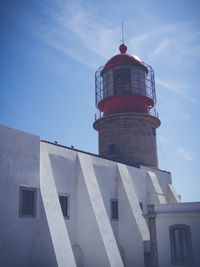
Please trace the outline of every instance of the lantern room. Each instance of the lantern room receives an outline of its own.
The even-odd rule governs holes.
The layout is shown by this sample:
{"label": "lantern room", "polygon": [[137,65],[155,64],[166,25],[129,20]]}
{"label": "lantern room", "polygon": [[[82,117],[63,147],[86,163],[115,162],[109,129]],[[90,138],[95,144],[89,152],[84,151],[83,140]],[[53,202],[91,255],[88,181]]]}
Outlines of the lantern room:
{"label": "lantern room", "polygon": [[113,57],[107,62],[105,66],[100,67],[96,72],[95,77],[96,99],[96,105],[98,109],[102,112],[104,117],[108,115],[120,113],[130,113],[134,112],[138,113],[149,114],[150,109],[155,105],[156,101],[154,74],[153,69],[148,65],[144,63],[137,57],[126,53],[127,49],[126,44],[121,44],[119,48],[121,53]]}

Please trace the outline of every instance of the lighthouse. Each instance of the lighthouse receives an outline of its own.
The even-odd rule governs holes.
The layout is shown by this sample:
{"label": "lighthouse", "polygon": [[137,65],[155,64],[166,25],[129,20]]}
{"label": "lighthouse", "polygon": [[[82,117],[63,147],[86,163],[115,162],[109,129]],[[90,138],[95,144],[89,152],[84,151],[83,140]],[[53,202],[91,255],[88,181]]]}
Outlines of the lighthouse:
{"label": "lighthouse", "polygon": [[96,267],[172,267],[176,266],[195,267],[200,267],[200,255],[199,251],[200,237],[200,202],[180,203],[180,199],[173,186],[171,172],[158,169],[156,142],[156,130],[160,124],[157,113],[153,111],[156,101],[153,71],[151,67],[140,61],[137,57],[126,54],[127,48],[123,43],[120,47],[120,54],[110,59],[104,67],[100,67],[96,73],[96,104],[99,110],[99,114],[94,123],[94,128],[99,132],[99,150],[100,156],[53,142],[41,140],[40,136],[0,125],[0,203],[6,203],[0,206],[1,216],[0,237],[0,260],[1,266],[9,267],[34,266],[41,267],[45,266]]}
{"label": "lighthouse", "polygon": [[128,54],[126,45],[123,43],[119,46],[120,53],[111,58],[106,64],[98,69],[95,74],[95,86],[96,106],[99,111],[95,117],[95,121],[93,125],[94,129],[98,131],[99,155],[103,157],[136,167],[143,165],[153,167],[158,167],[157,147],[156,136],[156,129],[160,126],[160,122],[157,111],[155,110],[156,100],[156,96],[154,76],[154,72],[151,66],[143,62],[136,56]]}

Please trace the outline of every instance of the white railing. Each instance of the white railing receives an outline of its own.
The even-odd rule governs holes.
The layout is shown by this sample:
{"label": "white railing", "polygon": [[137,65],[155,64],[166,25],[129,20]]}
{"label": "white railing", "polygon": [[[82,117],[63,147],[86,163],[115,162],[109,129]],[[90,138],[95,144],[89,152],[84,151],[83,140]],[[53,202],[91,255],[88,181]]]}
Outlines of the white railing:
{"label": "white railing", "polygon": [[[155,108],[151,109],[150,109],[148,113],[148,115],[155,116],[153,117],[159,118],[159,114]],[[95,121],[99,119],[104,118],[104,113],[100,111],[99,111],[95,113]],[[146,114],[144,113],[138,113],[141,114]]]}

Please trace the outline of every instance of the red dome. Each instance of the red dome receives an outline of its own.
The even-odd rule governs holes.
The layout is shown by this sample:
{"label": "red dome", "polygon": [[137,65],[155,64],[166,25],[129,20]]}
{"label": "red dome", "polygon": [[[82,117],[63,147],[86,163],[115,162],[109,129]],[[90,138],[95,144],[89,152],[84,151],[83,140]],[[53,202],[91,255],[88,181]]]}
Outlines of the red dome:
{"label": "red dome", "polygon": [[127,48],[123,43],[119,48],[121,52],[121,54],[116,55],[109,60],[106,64],[101,72],[101,76],[107,69],[117,66],[124,65],[130,65],[130,64],[135,66],[139,66],[143,68],[148,74],[148,71],[144,64],[135,57],[133,55],[127,54],[126,55],[126,50]]}

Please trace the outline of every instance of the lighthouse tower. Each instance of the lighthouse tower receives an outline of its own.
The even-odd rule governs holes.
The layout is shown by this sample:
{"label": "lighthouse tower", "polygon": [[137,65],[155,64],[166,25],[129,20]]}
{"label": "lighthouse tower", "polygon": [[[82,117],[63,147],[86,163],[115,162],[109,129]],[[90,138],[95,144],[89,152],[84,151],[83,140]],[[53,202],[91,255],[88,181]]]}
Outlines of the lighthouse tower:
{"label": "lighthouse tower", "polygon": [[128,47],[123,43],[119,46],[120,54],[116,55],[109,60],[106,65],[101,67],[96,71],[95,78],[96,102],[96,106],[99,110],[98,115],[95,116],[95,121],[93,125],[94,129],[98,131],[99,139],[99,155],[117,161],[130,165],[138,167],[142,165],[154,167],[158,167],[156,135],[156,130],[160,125],[160,121],[157,113],[154,107],[156,103],[156,97],[154,77],[154,73],[152,67],[143,62],[135,56],[126,53]]}

